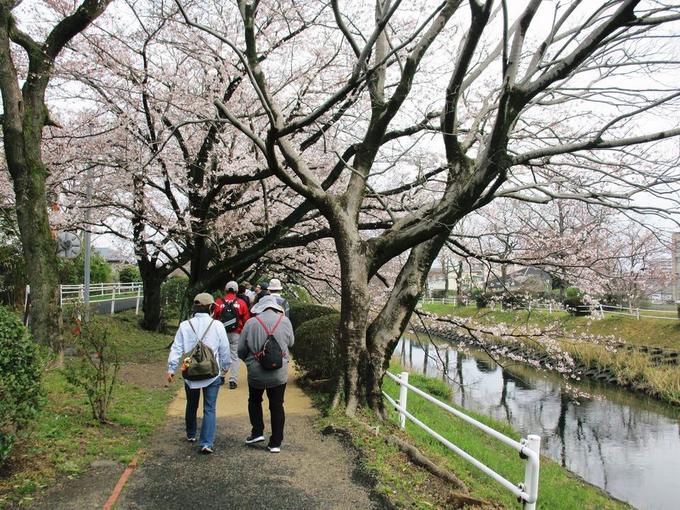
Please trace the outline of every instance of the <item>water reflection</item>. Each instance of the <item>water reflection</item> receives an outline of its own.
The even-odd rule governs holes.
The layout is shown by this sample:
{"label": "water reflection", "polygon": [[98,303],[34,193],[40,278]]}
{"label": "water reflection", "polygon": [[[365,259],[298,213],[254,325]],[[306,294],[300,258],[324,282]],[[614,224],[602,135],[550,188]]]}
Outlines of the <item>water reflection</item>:
{"label": "water reflection", "polygon": [[413,371],[447,379],[454,389],[453,401],[466,408],[509,422],[521,434],[537,433],[543,437],[542,452],[591,483],[604,489],[613,496],[643,509],[665,510],[677,509],[680,493],[680,410],[619,389],[592,383],[579,384],[578,388],[591,394],[594,398],[576,400],[565,390],[563,378],[521,366],[514,366],[504,370],[483,353],[465,354],[454,349],[420,344],[403,339],[394,354]]}

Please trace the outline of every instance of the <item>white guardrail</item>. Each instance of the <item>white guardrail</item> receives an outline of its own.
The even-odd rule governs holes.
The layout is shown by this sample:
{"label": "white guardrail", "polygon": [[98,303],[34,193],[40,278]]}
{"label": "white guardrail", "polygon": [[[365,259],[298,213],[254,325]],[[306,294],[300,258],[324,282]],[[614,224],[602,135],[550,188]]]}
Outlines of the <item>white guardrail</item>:
{"label": "white guardrail", "polygon": [[[540,448],[541,438],[537,435],[530,435],[518,442],[485,425],[408,383],[408,372],[402,372],[399,377],[387,371],[385,374],[400,386],[399,400],[396,401],[383,391],[383,395],[400,414],[400,427],[404,430],[407,418],[454,452],[472,464],[506,488],[522,502],[524,510],[535,510],[538,496],[540,460]],[[522,459],[526,460],[524,481],[518,484],[514,484],[433,430],[407,411],[408,392],[409,390],[498,440],[517,451]]]}
{"label": "white guardrail", "polygon": [[[128,283],[104,283],[90,284],[89,289],[90,304],[103,301],[111,301],[110,314],[114,313],[116,301],[126,299],[136,299],[135,313],[138,314],[141,301],[143,297],[143,286],[142,282],[132,282]],[[69,304],[80,303],[84,302],[85,292],[85,288],[84,284],[77,284],[75,285],[60,285],[60,305]]]}

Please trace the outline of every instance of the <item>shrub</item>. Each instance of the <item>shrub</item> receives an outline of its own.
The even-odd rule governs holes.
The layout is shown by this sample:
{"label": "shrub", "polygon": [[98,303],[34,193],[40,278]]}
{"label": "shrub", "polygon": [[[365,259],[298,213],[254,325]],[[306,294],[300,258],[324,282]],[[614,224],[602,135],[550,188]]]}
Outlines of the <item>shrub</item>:
{"label": "shrub", "polygon": [[78,359],[67,362],[64,371],[66,380],[72,385],[85,391],[90,404],[93,418],[101,423],[107,423],[107,413],[111,402],[119,368],[119,362],[117,350],[112,343],[107,328],[93,320],[82,326],[80,334],[76,336],[75,344],[78,354]]}
{"label": "shrub", "polygon": [[489,303],[489,298],[488,294],[481,289],[477,288],[473,288],[470,293],[470,297],[474,300],[478,309],[481,309],[487,307]]}
{"label": "shrub", "polygon": [[296,330],[295,343],[291,350],[299,367],[312,379],[324,379],[337,377],[342,368],[341,355],[339,345],[339,328],[340,314],[329,314],[307,321]]}
{"label": "shrub", "polygon": [[283,290],[283,296],[290,302],[296,302],[302,304],[312,304],[313,300],[312,296],[306,288],[300,285],[296,284],[290,284]]}
{"label": "shrub", "polygon": [[183,303],[187,289],[189,280],[187,277],[177,276],[179,277],[171,277],[164,282],[161,288],[161,292],[162,314],[164,318],[178,318],[182,309]]}
{"label": "shrub", "polygon": [[[65,284],[82,284],[84,280],[84,252],[81,252],[77,257],[70,259],[58,258],[59,268],[60,283]],[[112,269],[109,263],[99,254],[94,252],[91,254],[90,267],[90,273],[91,283],[107,283],[112,281]]]}
{"label": "shrub", "polygon": [[573,316],[583,316],[590,315],[590,311],[587,307],[581,291],[575,287],[570,287],[565,290],[565,298],[563,302],[566,310]]}
{"label": "shrub", "polygon": [[12,448],[17,434],[28,425],[35,416],[42,402],[42,391],[41,386],[42,364],[37,345],[32,341],[19,319],[7,309],[0,306],[0,465],[6,460]]}
{"label": "shrub", "polygon": [[337,310],[327,306],[314,304],[308,304],[292,303],[290,306],[290,319],[294,330],[297,331],[297,328],[307,321],[330,314],[336,314]]}
{"label": "shrub", "polygon": [[127,264],[120,269],[119,274],[119,283],[128,283],[137,282],[141,280],[140,272],[138,266],[133,264]]}
{"label": "shrub", "polygon": [[526,308],[527,304],[524,298],[517,294],[511,293],[507,293],[503,295],[501,300],[502,308],[508,310],[517,309],[521,309]]}

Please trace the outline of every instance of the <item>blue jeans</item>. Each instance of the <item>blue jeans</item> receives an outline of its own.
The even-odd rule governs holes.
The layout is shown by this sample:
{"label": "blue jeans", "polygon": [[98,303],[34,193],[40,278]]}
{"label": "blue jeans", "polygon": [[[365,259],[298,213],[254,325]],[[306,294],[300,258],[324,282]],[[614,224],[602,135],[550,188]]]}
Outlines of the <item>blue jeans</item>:
{"label": "blue jeans", "polygon": [[[219,378],[207,387],[202,388],[203,392],[203,417],[199,442],[200,447],[207,446],[212,448],[214,443],[216,427],[216,402],[220,386]],[[197,421],[197,411],[200,397],[201,389],[191,389],[185,383],[185,390],[187,402],[186,406],[185,415],[186,433],[188,438],[196,437]]]}

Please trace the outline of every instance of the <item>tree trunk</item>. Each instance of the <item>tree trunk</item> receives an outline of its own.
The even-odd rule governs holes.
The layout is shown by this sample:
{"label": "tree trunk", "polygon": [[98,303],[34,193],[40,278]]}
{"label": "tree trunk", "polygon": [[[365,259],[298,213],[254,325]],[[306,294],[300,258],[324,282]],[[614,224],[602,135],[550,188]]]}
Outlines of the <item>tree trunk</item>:
{"label": "tree trunk", "polygon": [[424,290],[428,273],[432,265],[448,236],[448,231],[412,249],[406,262],[396,280],[387,302],[379,314],[368,328],[367,343],[369,353],[363,375],[363,380],[366,385],[366,405],[383,418],[385,414],[382,395],[382,379],[397,345],[408,325],[414,309]]}
{"label": "tree trunk", "polygon": [[143,300],[142,304],[143,316],[140,326],[147,331],[160,331],[162,328],[162,312],[161,289],[163,283],[166,277],[165,271],[159,271],[152,262],[144,261],[138,264],[143,285]]}
{"label": "tree trunk", "polygon": [[345,359],[344,382],[344,390],[346,413],[352,417],[355,413],[357,406],[364,403],[366,398],[366,388],[363,383],[366,375],[366,367],[371,365],[367,360],[366,337],[370,300],[365,255],[354,249],[348,249],[346,254],[341,257],[342,298],[340,328],[340,340]]}
{"label": "tree trunk", "polygon": [[[14,187],[17,217],[31,296],[30,326],[34,339],[41,344],[48,345],[57,353],[61,348],[61,328],[62,324],[59,300],[59,288],[58,265],[55,241],[50,230],[45,193],[46,172],[43,165],[36,160],[39,156],[39,149],[32,148],[38,151],[38,156],[26,165],[24,172],[18,173],[19,177],[14,179]],[[25,144],[24,150],[28,149]]]}

